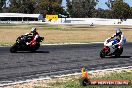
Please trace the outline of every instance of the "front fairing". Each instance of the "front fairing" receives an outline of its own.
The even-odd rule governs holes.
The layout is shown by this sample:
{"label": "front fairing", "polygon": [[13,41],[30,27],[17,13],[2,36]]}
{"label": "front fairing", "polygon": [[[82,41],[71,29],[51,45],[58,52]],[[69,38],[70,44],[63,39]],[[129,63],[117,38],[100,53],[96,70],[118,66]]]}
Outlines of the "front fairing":
{"label": "front fairing", "polygon": [[104,51],[108,54],[107,55],[113,54],[111,53],[115,52],[115,47],[113,45],[117,44],[119,42],[116,40],[111,40],[113,39],[109,40],[106,40],[104,43],[104,49],[103,47]]}

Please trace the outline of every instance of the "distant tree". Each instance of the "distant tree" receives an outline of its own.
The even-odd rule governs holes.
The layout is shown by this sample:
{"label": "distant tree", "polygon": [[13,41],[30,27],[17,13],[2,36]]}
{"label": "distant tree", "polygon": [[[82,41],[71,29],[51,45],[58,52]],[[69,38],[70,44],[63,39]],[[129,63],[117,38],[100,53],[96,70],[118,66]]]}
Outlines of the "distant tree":
{"label": "distant tree", "polygon": [[15,0],[10,0],[10,3],[12,4],[10,4],[8,12],[19,12],[20,5],[21,3],[19,1]]}
{"label": "distant tree", "polygon": [[105,4],[107,5],[109,9],[112,9],[113,5],[116,0],[108,0]]}
{"label": "distant tree", "polygon": [[3,8],[6,4],[6,0],[0,0],[0,11],[1,13]]}
{"label": "distant tree", "polygon": [[80,0],[76,1],[72,1],[72,9],[71,7],[72,11],[71,9],[72,13],[71,16],[73,17],[80,18],[85,17],[85,13],[84,9],[85,9],[84,1],[83,0]]}
{"label": "distant tree", "polygon": [[35,9],[35,13],[40,13],[44,15],[45,17],[46,15],[47,14],[59,14],[57,15],[62,14],[66,14],[66,12],[62,6],[61,5],[61,0],[40,0],[40,1],[37,5]]}
{"label": "distant tree", "polygon": [[92,17],[92,13],[93,14],[95,10],[95,6],[97,5],[98,1],[99,0],[74,0],[70,1],[72,0],[67,0],[67,10],[70,14],[71,17],[84,17],[82,18],[87,17]]}
{"label": "distant tree", "polygon": [[54,0],[59,4],[61,4],[63,0]]}
{"label": "distant tree", "polygon": [[23,1],[23,2],[20,7],[20,8],[21,11],[19,12],[24,13],[34,13],[35,8],[35,4],[37,4],[32,0],[26,0],[28,1]]}
{"label": "distant tree", "polygon": [[96,10],[95,9],[94,16],[94,17],[99,18],[112,18],[111,10],[105,10],[101,8],[100,8]]}
{"label": "distant tree", "polygon": [[85,0],[84,5],[83,4],[84,8],[83,6],[85,13],[85,17],[92,17],[95,11],[95,7],[99,1],[97,0]]}
{"label": "distant tree", "polygon": [[62,1],[63,0],[10,0],[10,4],[11,2],[9,9],[8,7],[8,12],[21,13],[40,13],[44,15],[45,16],[47,14],[66,14],[66,12],[61,5]]}
{"label": "distant tree", "polygon": [[72,5],[73,5],[71,1],[70,0],[66,0],[67,4],[67,12],[68,12],[70,17],[72,17],[74,15]]}
{"label": "distant tree", "polygon": [[129,18],[132,18],[132,7],[130,7],[130,14]]}
{"label": "distant tree", "polygon": [[22,13],[33,13],[35,9],[35,3],[36,5],[35,0],[11,0],[10,9],[9,7],[9,12]]}
{"label": "distant tree", "polygon": [[113,17],[116,18],[122,19],[126,19],[130,16],[130,12],[131,10],[129,5],[122,0],[116,0],[114,4],[113,5],[111,10],[112,10]]}

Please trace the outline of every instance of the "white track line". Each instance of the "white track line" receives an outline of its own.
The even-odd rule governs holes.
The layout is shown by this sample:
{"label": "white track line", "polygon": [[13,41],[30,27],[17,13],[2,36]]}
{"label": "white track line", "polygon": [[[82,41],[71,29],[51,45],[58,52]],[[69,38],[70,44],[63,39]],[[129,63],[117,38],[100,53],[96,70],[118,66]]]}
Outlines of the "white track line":
{"label": "white track line", "polygon": [[85,44],[83,45],[88,44],[102,44],[104,42],[91,42],[89,43],[61,43],[49,44],[41,44],[44,45],[76,45]]}
{"label": "white track line", "polygon": [[[58,43],[50,44],[46,44],[42,43],[41,45],[44,45],[42,46],[47,45],[47,46],[50,45],[48,46],[52,45],[50,46],[55,45],[78,45],[83,44],[81,45],[92,44],[102,44],[104,42],[90,42],[88,43]],[[7,44],[3,46],[0,46],[1,47],[9,47],[13,45],[9,45]]]}

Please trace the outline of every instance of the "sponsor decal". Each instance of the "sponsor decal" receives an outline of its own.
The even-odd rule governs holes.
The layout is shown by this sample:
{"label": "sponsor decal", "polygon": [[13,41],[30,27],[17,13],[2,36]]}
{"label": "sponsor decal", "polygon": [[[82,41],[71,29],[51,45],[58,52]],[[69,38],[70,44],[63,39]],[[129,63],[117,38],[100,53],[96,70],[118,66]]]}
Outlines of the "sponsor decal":
{"label": "sponsor decal", "polygon": [[82,76],[80,80],[80,84],[84,86],[91,85],[130,85],[131,81],[129,80],[117,80],[119,79],[115,80],[90,80],[89,78],[88,71],[84,71],[86,70],[83,68],[81,69],[82,75]]}
{"label": "sponsor decal", "polygon": [[46,15],[46,20],[50,21],[54,20],[52,21],[57,21],[58,19],[58,15]]}

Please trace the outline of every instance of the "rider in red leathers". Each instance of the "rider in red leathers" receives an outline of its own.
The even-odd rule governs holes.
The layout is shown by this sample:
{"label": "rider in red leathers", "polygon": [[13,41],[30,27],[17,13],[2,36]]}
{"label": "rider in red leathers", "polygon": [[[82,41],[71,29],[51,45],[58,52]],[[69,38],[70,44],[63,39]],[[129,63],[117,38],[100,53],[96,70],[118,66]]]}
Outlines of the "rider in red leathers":
{"label": "rider in red leathers", "polygon": [[33,37],[33,39],[29,42],[25,43],[28,45],[34,46],[36,43],[36,41],[39,36],[38,31],[37,33],[36,28],[32,28],[30,33],[28,33],[28,35],[32,35]]}

